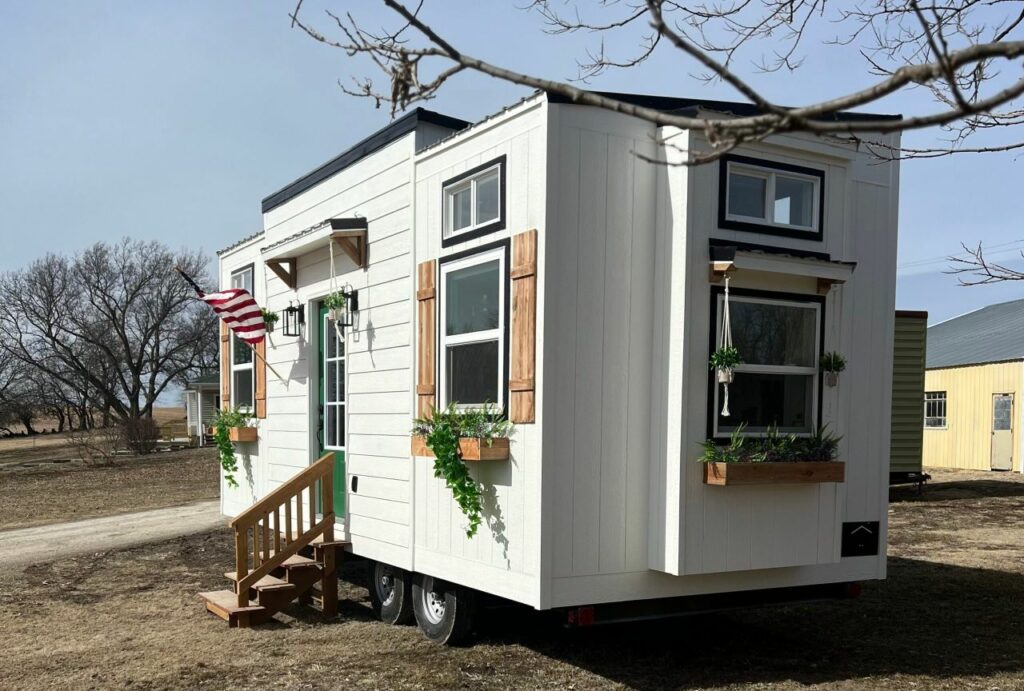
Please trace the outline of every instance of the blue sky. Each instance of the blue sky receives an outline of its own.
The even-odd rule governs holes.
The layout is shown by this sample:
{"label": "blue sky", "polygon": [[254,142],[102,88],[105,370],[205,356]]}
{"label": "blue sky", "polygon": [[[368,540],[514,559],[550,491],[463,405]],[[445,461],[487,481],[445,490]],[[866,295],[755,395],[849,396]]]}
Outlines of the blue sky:
{"label": "blue sky", "polygon": [[[36,1],[0,4],[0,245],[0,271],[18,268],[49,251],[74,252],[98,240],[114,240],[127,235],[213,251],[260,228],[259,199],[390,121],[387,112],[342,94],[336,82],[360,70],[338,50],[319,45],[288,24],[292,1],[246,3],[239,0],[158,2],[151,0]],[[898,307],[929,310],[934,322],[989,303],[1024,296],[1024,283],[962,289],[944,270],[943,256],[958,251],[960,241],[1008,247],[997,259],[1012,260],[1024,240],[1021,210],[1021,158],[1003,154],[904,162],[902,171]],[[514,8],[523,3],[492,0],[427,0],[430,18],[463,51],[542,76],[570,78],[583,48],[597,45],[593,36],[544,36],[538,18]],[[793,74],[753,75],[750,54],[738,69],[776,102],[798,105],[871,83],[863,62],[851,49],[808,44],[806,67]],[[591,85],[600,89],[739,100],[729,87],[698,82],[688,75],[693,67],[666,48],[640,70],[610,73]],[[495,111],[528,91],[481,76],[458,77],[429,108],[471,120]],[[926,93],[896,96],[872,111],[911,113],[930,110]],[[935,132],[907,135],[907,145],[927,146],[939,136]],[[361,0],[333,4],[362,11],[375,4]],[[306,17],[317,18],[323,3],[306,0]]]}

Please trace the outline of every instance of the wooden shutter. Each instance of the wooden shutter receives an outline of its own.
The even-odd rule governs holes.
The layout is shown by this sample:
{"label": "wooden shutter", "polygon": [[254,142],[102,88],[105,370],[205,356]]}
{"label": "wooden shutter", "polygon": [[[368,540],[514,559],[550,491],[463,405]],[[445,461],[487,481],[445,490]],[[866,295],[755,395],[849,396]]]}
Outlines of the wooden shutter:
{"label": "wooden shutter", "polygon": [[511,299],[511,345],[509,390],[510,394],[509,419],[515,423],[535,423],[536,304],[537,298],[537,230],[530,230],[514,236],[512,240]]}
{"label": "wooden shutter", "polygon": [[221,407],[229,410],[231,397],[230,393],[231,387],[231,369],[230,332],[226,323],[220,321],[220,371]]}
{"label": "wooden shutter", "polygon": [[436,342],[435,326],[436,322],[436,259],[420,263],[417,268],[417,292],[418,314],[417,349],[417,416],[422,417],[427,415],[436,403],[436,358],[435,354]]}
{"label": "wooden shutter", "polygon": [[266,338],[255,346],[255,355],[253,363],[254,373],[254,384],[255,414],[257,419],[265,419],[267,410],[266,401],[267,378],[266,351]]}

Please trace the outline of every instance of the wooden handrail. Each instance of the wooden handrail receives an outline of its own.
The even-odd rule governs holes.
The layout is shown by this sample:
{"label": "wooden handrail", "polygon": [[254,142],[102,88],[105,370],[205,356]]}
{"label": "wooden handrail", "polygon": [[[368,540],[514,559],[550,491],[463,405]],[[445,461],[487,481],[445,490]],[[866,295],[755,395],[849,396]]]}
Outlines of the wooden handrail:
{"label": "wooden handrail", "polygon": [[[231,521],[229,525],[235,531],[235,554],[236,594],[239,607],[246,607],[249,602],[249,589],[259,580],[281,566],[288,559],[322,535],[324,543],[333,543],[335,518],[333,502],[334,454],[328,453],[300,472]],[[336,592],[334,552],[328,549],[323,566],[325,593]],[[320,517],[317,521],[317,498],[319,498]],[[307,494],[306,506],[303,506],[303,494]],[[250,551],[250,532],[252,537],[252,550]],[[283,509],[284,524],[280,523]],[[252,569],[248,568],[252,556]],[[304,517],[304,508],[308,515]]]}
{"label": "wooden handrail", "polygon": [[244,511],[229,522],[229,527],[234,527],[244,524],[250,526],[265,514],[272,511],[283,504],[300,490],[321,479],[324,475],[333,473],[334,461],[334,452],[329,452]]}

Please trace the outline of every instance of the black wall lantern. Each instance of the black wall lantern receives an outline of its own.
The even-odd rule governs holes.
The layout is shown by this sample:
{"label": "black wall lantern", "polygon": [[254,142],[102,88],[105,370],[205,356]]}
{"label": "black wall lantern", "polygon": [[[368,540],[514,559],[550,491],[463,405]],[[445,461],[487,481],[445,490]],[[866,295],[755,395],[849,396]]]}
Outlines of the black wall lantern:
{"label": "black wall lantern", "polygon": [[284,336],[297,337],[301,335],[302,326],[305,322],[304,315],[304,310],[301,305],[297,306],[291,304],[282,312],[283,318],[283,322],[282,333]]}

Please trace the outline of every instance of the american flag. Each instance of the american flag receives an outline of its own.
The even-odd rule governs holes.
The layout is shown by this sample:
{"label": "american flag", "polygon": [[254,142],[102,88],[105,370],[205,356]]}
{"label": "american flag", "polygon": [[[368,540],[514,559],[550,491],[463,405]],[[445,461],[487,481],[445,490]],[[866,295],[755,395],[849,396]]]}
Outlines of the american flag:
{"label": "american flag", "polygon": [[176,267],[177,271],[194,289],[198,297],[211,306],[218,315],[239,338],[252,345],[262,342],[266,335],[266,325],[261,309],[249,292],[241,288],[231,288],[207,294],[185,273]]}

